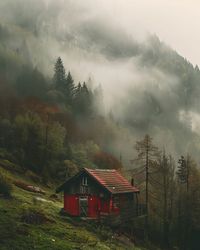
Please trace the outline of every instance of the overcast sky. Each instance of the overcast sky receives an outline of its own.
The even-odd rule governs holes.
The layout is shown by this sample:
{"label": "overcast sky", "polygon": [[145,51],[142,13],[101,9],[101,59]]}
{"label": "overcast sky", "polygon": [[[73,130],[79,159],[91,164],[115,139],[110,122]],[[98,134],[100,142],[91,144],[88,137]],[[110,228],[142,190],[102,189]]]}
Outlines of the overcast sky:
{"label": "overcast sky", "polygon": [[194,64],[200,64],[200,52],[199,54],[200,38],[199,26],[200,20],[200,1],[196,0],[86,0],[88,1],[80,0],[75,2],[79,4],[84,8],[91,10],[91,15],[109,20],[112,19],[116,26],[122,26],[128,33],[138,37],[142,37],[148,33],[153,33],[157,34],[159,38],[170,46],[183,56],[190,60]]}

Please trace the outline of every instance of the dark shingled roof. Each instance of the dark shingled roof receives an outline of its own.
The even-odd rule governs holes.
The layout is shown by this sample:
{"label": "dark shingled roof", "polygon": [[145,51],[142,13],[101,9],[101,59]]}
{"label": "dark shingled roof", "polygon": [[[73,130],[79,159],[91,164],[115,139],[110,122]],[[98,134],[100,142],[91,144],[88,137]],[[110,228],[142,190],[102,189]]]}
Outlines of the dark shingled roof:
{"label": "dark shingled roof", "polygon": [[113,194],[124,193],[128,193],[139,192],[139,189],[131,185],[126,178],[121,175],[117,170],[111,169],[113,170],[103,169],[92,169],[84,168],[83,170],[76,175],[71,178],[64,183],[64,184],[57,188],[56,192],[60,192],[61,191],[75,179],[83,173],[86,173],[94,179],[104,188],[108,191]]}
{"label": "dark shingled roof", "polygon": [[92,176],[103,186],[109,191],[114,194],[120,193],[139,192],[139,189],[138,189],[130,184],[127,179],[122,176],[117,170],[98,169],[91,169],[85,168],[85,170],[88,174]]}

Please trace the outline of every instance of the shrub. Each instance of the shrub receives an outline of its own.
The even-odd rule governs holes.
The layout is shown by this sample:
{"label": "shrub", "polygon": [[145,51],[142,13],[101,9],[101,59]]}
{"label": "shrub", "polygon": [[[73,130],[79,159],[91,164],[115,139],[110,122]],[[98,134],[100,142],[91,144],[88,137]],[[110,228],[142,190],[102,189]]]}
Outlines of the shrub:
{"label": "shrub", "polygon": [[6,197],[11,197],[12,187],[12,185],[10,181],[6,176],[1,173],[0,174],[0,194],[1,194]]}
{"label": "shrub", "polygon": [[54,222],[53,220],[49,219],[46,215],[44,211],[36,209],[37,208],[29,208],[24,211],[22,216],[21,217],[21,221],[25,223],[30,224],[36,225],[45,224],[50,222],[50,223]]}

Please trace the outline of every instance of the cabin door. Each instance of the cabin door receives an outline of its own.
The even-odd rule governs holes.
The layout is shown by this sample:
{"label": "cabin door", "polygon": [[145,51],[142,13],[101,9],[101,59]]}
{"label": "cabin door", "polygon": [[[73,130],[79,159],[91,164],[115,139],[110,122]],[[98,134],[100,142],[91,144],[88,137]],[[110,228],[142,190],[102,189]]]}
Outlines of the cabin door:
{"label": "cabin door", "polygon": [[88,197],[80,197],[79,200],[80,216],[83,217],[87,217],[88,215]]}

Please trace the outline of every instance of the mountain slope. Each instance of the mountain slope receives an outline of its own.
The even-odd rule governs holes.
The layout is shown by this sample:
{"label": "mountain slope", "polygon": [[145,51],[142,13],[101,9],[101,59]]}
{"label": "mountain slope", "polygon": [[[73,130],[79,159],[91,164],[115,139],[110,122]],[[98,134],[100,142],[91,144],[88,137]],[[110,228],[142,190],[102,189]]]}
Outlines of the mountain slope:
{"label": "mountain slope", "polygon": [[[40,195],[28,192],[17,187],[14,187],[12,198],[8,199],[2,198],[0,195],[0,250],[15,250],[50,249],[54,250],[73,249],[100,249],[105,250],[114,249],[118,250],[127,249],[141,250],[128,243],[127,245],[112,237],[113,233],[109,228],[104,227],[100,227],[96,224],[92,222],[88,223],[77,218],[72,218],[65,216],[61,216],[59,212],[63,205],[61,200],[50,199],[49,196],[53,191],[52,189],[42,186],[46,193],[45,195]],[[30,183],[38,186],[38,183],[35,183],[29,178],[20,174],[15,174],[0,167],[0,171],[8,176],[10,180]]]}
{"label": "mountain slope", "polygon": [[200,145],[199,127],[200,113],[199,97],[200,93],[200,72],[198,66],[195,67],[182,56],[159,40],[158,36],[149,36],[145,41],[137,41],[137,37],[133,37],[127,34],[121,29],[112,24],[106,25],[103,21],[93,17],[85,10],[80,9],[70,1],[63,3],[57,3],[31,0],[33,11],[27,15],[29,11],[29,3],[19,0],[15,1],[11,0],[5,3],[1,3],[0,8],[1,17],[0,22],[0,80],[15,85],[17,77],[25,67],[36,68],[48,78],[52,78],[52,71],[56,56],[61,56],[66,66],[67,71],[71,70],[76,84],[81,80],[87,80],[90,75],[93,79],[91,86],[101,82],[104,89],[104,100],[107,111],[111,110],[116,121],[129,130],[130,142],[119,149],[117,145],[122,144],[117,137],[108,150],[115,153],[121,150],[126,162],[132,157],[130,150],[134,140],[149,132],[159,146],[165,146],[168,151],[177,156],[187,152],[192,153],[198,160]]}

